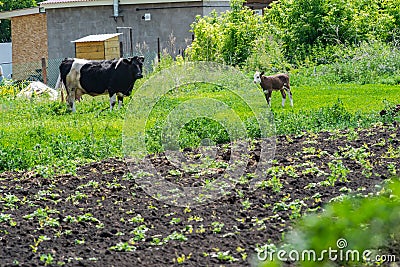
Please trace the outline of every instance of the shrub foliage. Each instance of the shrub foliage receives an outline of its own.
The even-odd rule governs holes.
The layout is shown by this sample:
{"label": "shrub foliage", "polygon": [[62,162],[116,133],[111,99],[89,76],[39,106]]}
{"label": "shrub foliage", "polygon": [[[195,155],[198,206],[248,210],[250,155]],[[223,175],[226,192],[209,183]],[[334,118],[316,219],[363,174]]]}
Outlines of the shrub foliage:
{"label": "shrub foliage", "polygon": [[[288,0],[274,1],[269,8],[264,10],[264,16],[255,15],[253,11],[243,5],[244,0],[231,0],[231,10],[219,14],[215,12],[203,17],[197,17],[195,22],[191,26],[195,37],[194,41],[187,51],[188,57],[192,60],[209,60],[242,67],[246,70],[262,69],[268,72],[287,71],[303,67],[309,67],[313,72],[318,65],[332,65],[328,70],[324,70],[333,76],[338,77],[332,82],[358,82],[362,83],[381,82],[376,80],[376,76],[398,75],[398,65],[400,28],[400,0],[386,0],[378,1],[366,0],[360,1],[350,0],[302,0],[296,1]],[[386,83],[398,83],[395,78]],[[378,53],[385,55],[377,60]]]}

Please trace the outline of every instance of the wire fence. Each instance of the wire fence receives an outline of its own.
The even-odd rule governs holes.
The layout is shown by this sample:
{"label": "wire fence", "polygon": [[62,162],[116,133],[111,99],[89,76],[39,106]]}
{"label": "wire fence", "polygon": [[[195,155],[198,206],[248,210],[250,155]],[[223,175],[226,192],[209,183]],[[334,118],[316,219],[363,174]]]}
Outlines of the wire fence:
{"label": "wire fence", "polygon": [[55,87],[59,72],[59,66],[62,60],[63,59],[43,59],[39,61],[19,63],[13,63],[13,68],[12,79],[15,81],[40,81],[46,84],[51,87]]}
{"label": "wire fence", "polygon": [[[136,55],[144,56],[145,60],[143,66],[143,71],[145,75],[152,72],[163,56],[167,54],[174,58],[179,55],[183,56],[186,48],[178,47],[176,44],[176,38],[172,34],[165,40],[161,40],[161,38],[156,38],[149,43],[137,43],[132,46],[132,40],[123,40],[120,44],[120,48],[121,56],[126,58]],[[13,74],[5,78],[11,78],[13,82],[28,81],[39,81],[44,83],[50,87],[55,88],[59,74],[59,67],[63,59],[64,58],[54,58],[50,59],[42,58],[41,60],[26,62],[14,62],[0,63],[4,67],[6,63],[12,73]],[[185,40],[186,46],[193,40],[193,36],[191,40]],[[130,29],[121,28],[120,31],[126,31]],[[155,48],[155,51],[150,51]]]}
{"label": "wire fence", "polygon": [[[25,81],[39,81],[44,83],[50,87],[55,88],[59,74],[59,67],[63,59],[62,58],[52,59],[48,59],[42,58],[42,60],[32,62],[16,63],[12,63],[12,76],[7,78],[12,78],[12,80],[16,82]],[[157,52],[146,52],[148,53],[142,54],[145,58],[143,69],[144,73],[149,73],[152,71],[154,64],[157,64]]]}

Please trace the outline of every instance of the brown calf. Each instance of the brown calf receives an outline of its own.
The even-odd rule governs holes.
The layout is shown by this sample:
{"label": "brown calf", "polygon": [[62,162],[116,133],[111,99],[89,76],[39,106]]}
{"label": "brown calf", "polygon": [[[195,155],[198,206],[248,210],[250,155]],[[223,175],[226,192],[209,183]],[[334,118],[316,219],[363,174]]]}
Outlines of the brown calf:
{"label": "brown calf", "polygon": [[292,95],[290,88],[289,76],[286,74],[278,74],[270,76],[263,76],[264,72],[261,72],[261,73],[257,71],[254,75],[254,83],[259,83],[261,86],[266,97],[268,104],[270,105],[272,91],[280,91],[282,96],[282,107],[284,107],[286,99],[286,95],[285,88],[287,92],[288,92],[291,106],[293,106],[293,102]]}

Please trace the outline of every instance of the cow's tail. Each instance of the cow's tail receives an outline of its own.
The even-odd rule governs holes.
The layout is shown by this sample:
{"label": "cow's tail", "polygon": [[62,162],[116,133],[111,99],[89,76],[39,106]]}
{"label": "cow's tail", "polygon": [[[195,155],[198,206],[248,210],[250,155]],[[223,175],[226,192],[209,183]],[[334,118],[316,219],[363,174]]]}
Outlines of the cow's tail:
{"label": "cow's tail", "polygon": [[60,90],[61,94],[61,101],[63,102],[65,101],[63,88],[65,88],[64,84],[61,78],[61,74],[59,74],[55,87],[56,90]]}

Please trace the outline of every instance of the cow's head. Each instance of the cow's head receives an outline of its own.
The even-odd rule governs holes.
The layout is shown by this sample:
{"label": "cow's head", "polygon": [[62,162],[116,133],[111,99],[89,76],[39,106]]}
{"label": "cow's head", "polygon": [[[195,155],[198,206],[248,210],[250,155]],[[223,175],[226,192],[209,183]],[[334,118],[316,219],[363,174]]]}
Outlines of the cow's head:
{"label": "cow's head", "polygon": [[261,83],[261,77],[264,73],[264,71],[261,72],[261,73],[257,71],[256,71],[254,75],[254,83]]}
{"label": "cow's head", "polygon": [[[125,79],[122,77],[127,77],[128,79],[128,88],[121,91],[124,95],[128,96],[130,95],[133,88],[134,84],[137,79],[143,78],[142,67],[143,67],[144,57],[140,56],[133,56],[135,57],[123,58],[119,59],[116,64],[115,67],[117,74],[123,76],[120,78]],[[118,89],[121,90],[121,88]]]}
{"label": "cow's head", "polygon": [[135,56],[123,60],[129,67],[130,70],[133,75],[134,80],[138,79],[143,78],[142,70],[144,59],[144,57],[142,56]]}

